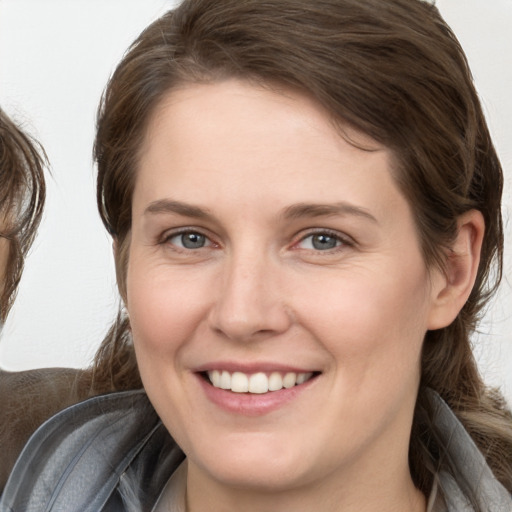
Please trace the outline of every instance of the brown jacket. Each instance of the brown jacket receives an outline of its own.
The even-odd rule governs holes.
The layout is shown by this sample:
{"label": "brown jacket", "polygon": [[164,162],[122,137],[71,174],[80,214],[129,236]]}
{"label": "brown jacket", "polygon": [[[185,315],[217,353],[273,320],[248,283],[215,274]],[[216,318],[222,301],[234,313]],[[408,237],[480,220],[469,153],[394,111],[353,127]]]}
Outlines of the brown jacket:
{"label": "brown jacket", "polygon": [[0,369],[0,495],[4,487],[11,470],[24,445],[35,430],[45,421],[59,411],[91,396],[90,386],[91,378],[91,371],[66,368],[47,368],[17,372],[7,372]]}

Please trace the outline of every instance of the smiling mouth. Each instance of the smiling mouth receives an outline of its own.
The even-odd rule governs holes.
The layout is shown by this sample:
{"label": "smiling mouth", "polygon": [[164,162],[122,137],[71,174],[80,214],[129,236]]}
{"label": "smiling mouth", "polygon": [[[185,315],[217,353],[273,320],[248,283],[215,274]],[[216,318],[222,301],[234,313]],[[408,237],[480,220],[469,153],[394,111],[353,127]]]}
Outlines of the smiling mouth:
{"label": "smiling mouth", "polygon": [[261,394],[278,391],[284,389],[289,389],[305,383],[315,377],[320,372],[307,372],[303,373],[289,372],[283,373],[277,372],[273,372],[269,374],[262,372],[248,374],[241,372],[231,372],[224,370],[214,370],[203,373],[204,377],[213,387],[238,393],[244,393]]}

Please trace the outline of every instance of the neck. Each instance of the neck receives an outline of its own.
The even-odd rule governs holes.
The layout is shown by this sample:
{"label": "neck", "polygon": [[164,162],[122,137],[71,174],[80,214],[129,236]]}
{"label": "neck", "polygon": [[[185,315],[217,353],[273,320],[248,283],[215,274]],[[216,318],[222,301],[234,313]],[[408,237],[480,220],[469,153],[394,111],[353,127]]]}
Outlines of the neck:
{"label": "neck", "polygon": [[187,477],[187,512],[198,512],[206,510],[213,512],[227,512],[243,510],[247,512],[309,512],[314,509],[324,512],[426,512],[426,498],[413,484],[408,468],[400,473],[388,470],[382,471],[380,478],[352,478],[342,475],[335,481],[324,479],[286,489],[264,489],[254,486],[241,487],[215,481],[210,479],[189,462],[189,471]]}

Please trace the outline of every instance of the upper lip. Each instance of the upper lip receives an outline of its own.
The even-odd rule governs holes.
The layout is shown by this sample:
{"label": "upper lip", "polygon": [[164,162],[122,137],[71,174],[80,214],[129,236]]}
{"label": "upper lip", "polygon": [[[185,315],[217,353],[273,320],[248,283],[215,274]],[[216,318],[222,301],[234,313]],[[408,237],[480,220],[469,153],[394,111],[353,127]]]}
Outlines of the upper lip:
{"label": "upper lip", "polygon": [[199,373],[211,371],[215,370],[232,372],[241,372],[249,375],[261,372],[268,373],[274,372],[287,373],[293,372],[296,373],[300,373],[319,372],[315,368],[295,366],[287,364],[282,364],[274,362],[246,362],[224,361],[216,361],[214,362],[206,363],[194,368],[194,371]]}

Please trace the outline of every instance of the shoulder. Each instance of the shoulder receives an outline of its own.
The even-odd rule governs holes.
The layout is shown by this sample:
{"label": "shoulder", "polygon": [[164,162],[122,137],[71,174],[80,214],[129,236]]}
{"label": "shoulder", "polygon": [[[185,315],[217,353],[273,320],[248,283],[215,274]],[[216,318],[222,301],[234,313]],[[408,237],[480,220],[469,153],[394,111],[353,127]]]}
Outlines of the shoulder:
{"label": "shoulder", "polygon": [[19,511],[59,510],[100,512],[115,493],[122,473],[137,466],[137,472],[150,480],[152,487],[147,492],[158,493],[179,463],[183,459],[183,455],[163,426],[144,392],[140,390],[102,395],[73,406],[57,414],[38,429],[24,449],[9,479],[0,503],[0,510]]}
{"label": "shoulder", "polygon": [[33,432],[46,420],[59,411],[88,397],[90,379],[86,371],[67,368],[46,368],[15,372],[0,371],[0,447],[1,458],[0,471],[0,494],[5,484],[8,476],[23,447]]}
{"label": "shoulder", "polygon": [[432,461],[436,459],[438,483],[445,503],[446,510],[460,512],[479,510],[483,512],[510,512],[512,508],[512,498],[510,494],[496,478],[488,465],[484,456],[480,451],[462,424],[450,408],[438,394],[431,390],[427,390],[432,412],[432,416],[427,426],[437,445],[437,457],[433,454]]}

